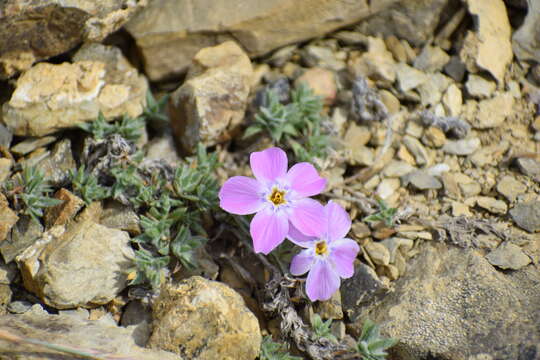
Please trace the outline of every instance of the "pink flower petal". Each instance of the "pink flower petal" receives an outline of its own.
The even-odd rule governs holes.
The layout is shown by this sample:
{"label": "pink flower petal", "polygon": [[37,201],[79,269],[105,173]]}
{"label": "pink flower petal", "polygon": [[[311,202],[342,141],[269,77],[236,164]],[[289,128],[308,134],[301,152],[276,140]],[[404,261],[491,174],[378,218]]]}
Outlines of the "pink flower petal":
{"label": "pink flower petal", "polygon": [[271,208],[266,208],[257,213],[252,220],[250,226],[250,232],[253,239],[254,252],[261,252],[266,255],[281,243],[285,238],[289,229],[289,223],[286,214],[282,211],[275,211]]}
{"label": "pink flower petal", "polygon": [[330,200],[325,207],[325,217],[327,221],[327,228],[328,240],[333,241],[343,239],[347,234],[351,227],[351,221],[349,216],[347,212],[338,204]]}
{"label": "pink flower petal", "polygon": [[351,277],[354,273],[354,261],[360,249],[358,244],[353,240],[345,238],[340,240],[334,241],[330,243],[330,253],[329,257],[331,262],[333,263],[335,272],[342,278],[347,278]]}
{"label": "pink flower petal", "polygon": [[258,152],[253,152],[250,156],[250,165],[255,177],[260,181],[266,183],[274,181],[276,179],[285,175],[287,171],[287,155],[282,149],[275,147]]}
{"label": "pink flower petal", "polygon": [[295,201],[292,205],[292,212],[289,219],[294,226],[302,233],[306,235],[320,237],[325,233],[326,229],[324,220],[324,207],[318,202],[309,198],[306,198]]}
{"label": "pink flower petal", "polygon": [[254,213],[262,209],[266,203],[264,200],[264,188],[259,182],[252,178],[241,176],[236,176],[227,180],[219,191],[220,207],[226,211],[235,214],[244,215]]}
{"label": "pink flower petal", "polygon": [[324,260],[318,260],[311,269],[308,275],[306,283],[306,292],[311,301],[322,300],[328,300],[338,289],[340,285],[340,278],[334,271],[329,263]]}
{"label": "pink flower petal", "polygon": [[299,246],[306,248],[311,247],[317,239],[317,237],[309,236],[306,235],[301,232],[291,223],[289,223],[289,231],[287,237],[289,240]]}
{"label": "pink flower petal", "polygon": [[302,162],[291,167],[287,173],[286,178],[292,188],[299,197],[307,197],[319,194],[323,191],[326,185],[326,179],[320,177],[317,171],[313,165],[306,162]]}
{"label": "pink flower petal", "polygon": [[309,250],[304,250],[299,253],[295,256],[293,258],[291,262],[290,269],[291,274],[296,276],[301,275],[309,271],[313,264],[315,259],[312,249],[307,249]]}

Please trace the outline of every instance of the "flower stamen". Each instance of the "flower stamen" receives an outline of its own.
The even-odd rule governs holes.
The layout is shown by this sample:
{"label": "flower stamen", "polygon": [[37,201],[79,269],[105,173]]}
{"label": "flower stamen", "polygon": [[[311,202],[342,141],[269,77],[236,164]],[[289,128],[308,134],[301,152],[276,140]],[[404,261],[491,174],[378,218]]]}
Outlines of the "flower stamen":
{"label": "flower stamen", "polygon": [[318,255],[326,255],[328,252],[328,248],[325,240],[318,242],[315,246],[315,253]]}
{"label": "flower stamen", "polygon": [[285,195],[285,191],[282,191],[275,187],[274,187],[271,194],[269,195],[268,200],[274,204],[275,206],[281,205],[286,203]]}

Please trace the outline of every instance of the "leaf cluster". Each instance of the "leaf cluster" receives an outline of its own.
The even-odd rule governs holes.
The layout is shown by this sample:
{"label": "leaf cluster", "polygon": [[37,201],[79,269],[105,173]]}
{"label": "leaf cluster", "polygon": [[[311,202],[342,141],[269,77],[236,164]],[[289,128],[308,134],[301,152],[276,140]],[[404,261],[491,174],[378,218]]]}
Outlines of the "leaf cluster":
{"label": "leaf cluster", "polygon": [[275,145],[288,146],[292,149],[299,161],[311,161],[315,158],[325,157],[329,143],[328,135],[324,134],[321,125],[323,118],[321,114],[323,107],[322,99],[318,96],[305,84],[301,84],[291,92],[291,102],[287,104],[282,104],[276,91],[267,88],[265,95],[265,105],[260,107],[259,112],[255,117],[254,124],[248,127],[245,132],[244,137],[248,137],[263,132],[269,134]]}
{"label": "leaf cluster", "polygon": [[79,196],[84,200],[87,205],[95,201],[104,199],[110,196],[110,190],[107,188],[99,185],[97,177],[88,172],[85,171],[85,166],[81,165],[78,170],[70,170],[73,190],[75,194]]}
{"label": "leaf cluster", "polygon": [[316,339],[325,338],[336,343],[338,342],[337,338],[332,334],[331,330],[332,320],[330,319],[323,321],[319,314],[314,314],[311,318],[311,323],[313,330],[313,334]]}
{"label": "leaf cluster", "polygon": [[265,336],[262,341],[261,346],[259,357],[260,360],[301,360],[300,357],[290,355],[287,351],[285,345],[273,341],[271,336]]}
{"label": "leaf cluster", "polygon": [[141,216],[141,225],[143,232],[133,240],[139,248],[136,252],[136,262],[138,273],[133,284],[148,282],[155,287],[159,286],[167,271],[167,267],[174,257],[184,267],[191,269],[197,266],[195,251],[207,240],[207,235],[202,225],[204,214],[216,208],[217,204],[218,183],[213,174],[217,164],[217,158],[215,154],[209,155],[201,144],[198,149],[197,157],[190,159],[189,163],[176,168],[172,182],[168,184],[156,178],[152,179],[151,184],[139,188],[138,194],[131,197],[133,204],[137,206],[150,207],[145,216]]}
{"label": "leaf cluster", "polygon": [[366,360],[385,360],[388,353],[385,351],[396,344],[399,340],[392,338],[385,338],[380,336],[380,327],[368,319],[366,319],[363,326],[361,335],[359,339],[355,350]]}
{"label": "leaf cluster", "polygon": [[164,95],[160,99],[156,100],[149,89],[146,95],[146,106],[144,110],[143,115],[147,120],[151,121],[155,121],[168,122],[169,120],[168,116],[165,113],[165,107],[169,98],[169,94]]}
{"label": "leaf cluster", "polygon": [[144,119],[140,117],[134,118],[124,115],[120,120],[113,122],[108,122],[105,118],[101,111],[95,121],[79,124],[79,127],[87,132],[91,133],[96,140],[101,140],[106,138],[110,135],[115,133],[120,135],[129,141],[136,142],[142,135],[145,124]]}
{"label": "leaf cluster", "polygon": [[379,207],[379,211],[364,218],[363,220],[367,222],[376,222],[383,221],[387,227],[392,227],[394,224],[394,218],[398,209],[389,207],[382,199],[377,199]]}
{"label": "leaf cluster", "polygon": [[22,213],[30,216],[36,220],[43,216],[43,209],[60,204],[62,200],[51,198],[48,196],[53,190],[47,182],[42,171],[35,167],[24,167],[22,172],[12,181],[6,182],[4,186],[6,193],[13,195],[14,202],[21,207]]}

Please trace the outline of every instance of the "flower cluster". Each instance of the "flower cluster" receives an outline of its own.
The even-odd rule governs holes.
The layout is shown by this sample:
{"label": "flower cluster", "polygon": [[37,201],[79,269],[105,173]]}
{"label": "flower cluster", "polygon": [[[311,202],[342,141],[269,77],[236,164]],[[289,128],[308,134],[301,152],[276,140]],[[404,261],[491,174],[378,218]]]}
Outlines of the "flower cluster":
{"label": "flower cluster", "polygon": [[220,205],[224,210],[234,214],[242,215],[255,214],[249,226],[255,252],[268,254],[287,238],[304,249],[292,259],[290,270],[293,275],[301,275],[307,272],[306,293],[312,301],[329,299],[339,287],[341,278],[350,278],[354,273],[353,263],[359,250],[358,243],[345,237],[351,228],[351,221],[346,211],[339,205],[331,201],[325,206],[310,198],[321,193],[326,185],[326,180],[320,176],[312,164],[305,162],[296,164],[287,170],[288,162],[286,152],[276,147],[259,152],[253,152],[250,157],[250,163],[255,179],[243,176],[236,176],[226,180],[219,193]]}

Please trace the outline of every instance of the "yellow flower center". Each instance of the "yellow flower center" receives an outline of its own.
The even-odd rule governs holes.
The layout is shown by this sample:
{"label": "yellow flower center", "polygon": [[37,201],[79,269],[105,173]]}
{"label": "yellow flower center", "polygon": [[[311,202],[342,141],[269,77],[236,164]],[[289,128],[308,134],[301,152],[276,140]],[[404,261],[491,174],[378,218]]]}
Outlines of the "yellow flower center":
{"label": "yellow flower center", "polygon": [[319,241],[315,246],[315,253],[318,255],[325,255],[329,252],[328,251],[327,245],[325,241]]}
{"label": "yellow flower center", "polygon": [[281,205],[286,203],[285,196],[285,191],[282,191],[277,188],[273,188],[272,192],[269,196],[268,199],[275,205]]}

